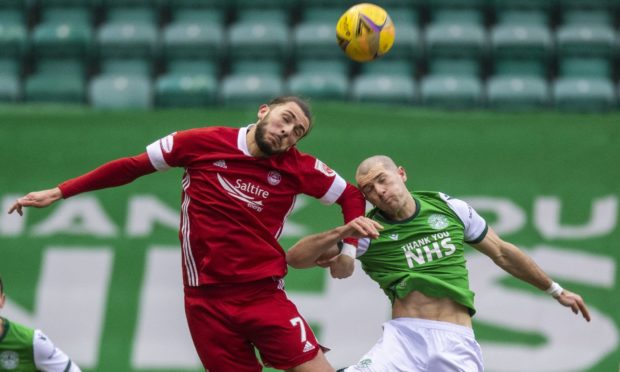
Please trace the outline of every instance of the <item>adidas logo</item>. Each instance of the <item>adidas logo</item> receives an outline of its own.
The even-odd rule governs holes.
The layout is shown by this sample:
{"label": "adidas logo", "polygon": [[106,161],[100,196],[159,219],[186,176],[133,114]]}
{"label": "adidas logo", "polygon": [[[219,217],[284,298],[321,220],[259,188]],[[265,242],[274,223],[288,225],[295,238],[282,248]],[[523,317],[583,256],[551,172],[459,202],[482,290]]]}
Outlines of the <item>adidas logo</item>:
{"label": "adidas logo", "polygon": [[218,167],[227,169],[227,166],[225,161],[223,160],[217,160],[219,161],[215,161],[213,164]]}
{"label": "adidas logo", "polygon": [[389,237],[393,240],[398,240],[398,236],[399,238],[398,234],[391,234]]}
{"label": "adidas logo", "polygon": [[304,352],[308,352],[315,349],[315,346],[313,345],[308,341],[306,341],[303,351]]}

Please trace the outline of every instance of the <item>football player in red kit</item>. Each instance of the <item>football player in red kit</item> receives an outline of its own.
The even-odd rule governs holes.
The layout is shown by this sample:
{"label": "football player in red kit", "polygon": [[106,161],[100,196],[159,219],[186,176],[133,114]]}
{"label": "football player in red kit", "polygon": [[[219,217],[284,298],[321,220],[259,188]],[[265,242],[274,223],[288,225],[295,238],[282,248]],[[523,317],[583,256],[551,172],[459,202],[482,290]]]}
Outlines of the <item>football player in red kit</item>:
{"label": "football player in red kit", "polygon": [[[317,158],[297,150],[294,145],[310,131],[312,124],[308,104],[295,96],[277,98],[258,108],[258,122],[241,128],[225,127],[208,127],[175,132],[147,146],[145,153],[112,161],[88,173],[65,182],[54,188],[30,193],[18,199],[8,212],[22,213],[22,207],[45,207],[60,199],[89,191],[126,184],[141,176],[175,167],[184,167],[179,237],[181,244],[186,316],[195,347],[205,368],[211,372],[231,372],[260,371],[262,367],[255,355],[254,346],[258,349],[264,364],[280,369],[294,371],[332,371],[312,331],[284,291],[283,278],[287,272],[285,253],[277,240],[299,193],[308,194],[326,204],[339,203],[346,223],[364,214],[364,199],[359,191]],[[350,276],[354,268],[355,242],[350,242],[339,257],[338,271],[332,272],[335,277]],[[372,237],[379,235],[371,226],[366,233]]]}

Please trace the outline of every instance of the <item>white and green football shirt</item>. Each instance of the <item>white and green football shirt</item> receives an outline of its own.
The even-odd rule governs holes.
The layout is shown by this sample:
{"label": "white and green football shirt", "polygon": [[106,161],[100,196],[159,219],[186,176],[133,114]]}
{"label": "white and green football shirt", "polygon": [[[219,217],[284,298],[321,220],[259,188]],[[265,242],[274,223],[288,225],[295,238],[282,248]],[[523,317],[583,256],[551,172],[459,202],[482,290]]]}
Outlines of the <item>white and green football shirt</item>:
{"label": "white and green football shirt", "polygon": [[367,215],[384,226],[378,238],[371,241],[366,238],[360,240],[357,254],[364,270],[382,289],[391,300],[404,297],[413,291],[418,291],[430,297],[448,297],[468,308],[471,315],[475,314],[474,301],[474,293],[469,288],[468,272],[464,255],[464,243],[478,243],[485,237],[488,229],[486,222],[475,210],[464,201],[452,198],[440,192],[421,191],[412,193],[416,206],[416,211],[412,217],[403,221],[392,221],[384,217],[377,208],[371,210]]}
{"label": "white and green football shirt", "polygon": [[80,368],[74,363],[69,358],[64,352],[56,347],[49,338],[40,330],[30,328],[14,322],[11,322],[5,318],[0,318],[0,322],[4,323],[4,330],[0,329],[0,371],[29,372],[41,371],[44,372],[81,372]]}

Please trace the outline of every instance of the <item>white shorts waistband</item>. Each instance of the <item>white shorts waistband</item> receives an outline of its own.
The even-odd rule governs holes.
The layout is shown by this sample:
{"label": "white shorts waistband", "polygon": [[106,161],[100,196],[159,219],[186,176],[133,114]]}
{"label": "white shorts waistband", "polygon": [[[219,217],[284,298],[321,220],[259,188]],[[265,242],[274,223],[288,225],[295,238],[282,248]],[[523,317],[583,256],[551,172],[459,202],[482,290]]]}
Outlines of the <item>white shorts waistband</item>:
{"label": "white shorts waistband", "polygon": [[392,323],[402,327],[413,327],[435,329],[447,331],[456,333],[466,337],[475,338],[473,329],[468,327],[448,322],[431,320],[416,318],[410,318],[403,317],[390,320],[388,323]]}

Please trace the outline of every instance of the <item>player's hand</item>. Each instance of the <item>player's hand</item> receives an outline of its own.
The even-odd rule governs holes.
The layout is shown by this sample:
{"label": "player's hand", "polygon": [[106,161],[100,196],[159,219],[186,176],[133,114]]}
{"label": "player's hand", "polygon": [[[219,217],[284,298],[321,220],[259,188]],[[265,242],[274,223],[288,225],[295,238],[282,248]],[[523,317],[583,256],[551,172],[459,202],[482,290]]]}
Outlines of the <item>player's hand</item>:
{"label": "player's hand", "polygon": [[564,289],[560,295],[556,298],[563,306],[570,307],[574,314],[578,314],[580,311],[583,317],[583,318],[589,322],[591,320],[589,312],[581,296]]}
{"label": "player's hand", "polygon": [[343,230],[341,233],[341,238],[346,238],[350,237],[355,238],[367,237],[373,239],[377,238],[379,235],[379,231],[383,230],[383,226],[377,222],[371,219],[364,216],[360,216],[350,221],[345,225],[343,226]]}
{"label": "player's hand", "polygon": [[57,187],[55,188],[41,191],[31,192],[24,196],[16,200],[16,202],[12,205],[8,211],[9,215],[15,211],[21,216],[23,216],[23,207],[29,207],[42,208],[48,206],[54,202],[62,198],[62,194],[59,188]]}
{"label": "player's hand", "polygon": [[355,263],[355,259],[347,255],[341,254],[332,259],[330,265],[330,273],[333,278],[341,279],[346,278],[352,275],[354,271]]}

